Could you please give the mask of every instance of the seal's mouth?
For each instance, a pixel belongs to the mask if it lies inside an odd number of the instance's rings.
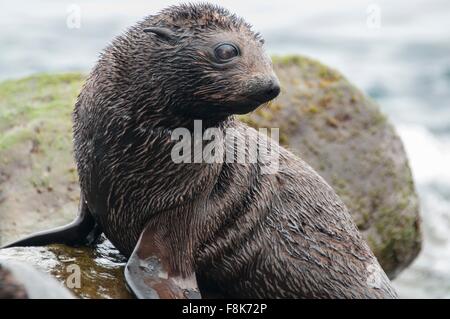
[[[215,97],[215,101],[205,101],[193,110],[193,109],[188,110],[191,116],[200,116],[205,118],[226,117],[233,114],[246,114],[252,112],[260,106],[272,100],[278,96],[280,92],[280,85],[278,79],[274,76],[254,81],[243,89],[245,92],[227,99],[225,96],[219,96]]]
[[[280,92],[280,85],[278,79],[275,77],[269,77],[271,78],[256,81],[248,88],[247,92],[243,95],[236,101],[231,102],[221,107],[222,110],[231,114],[245,114],[253,111],[260,106],[272,100],[278,96]]]
[[[279,95],[280,91],[280,85],[278,81],[279,80],[273,80],[268,83],[268,84],[261,87],[255,90],[255,92],[250,94],[248,98],[249,100],[257,102],[261,104],[265,103],[275,98]]]
[[[278,88],[271,92],[268,92],[263,95],[260,94],[243,97],[237,101],[217,105],[216,111],[217,110],[222,113],[233,114],[246,114],[252,112],[260,106],[274,99],[279,93],[280,88]]]
[[[234,114],[245,114],[251,112],[257,108],[265,102],[252,99],[245,99],[237,105],[233,105],[229,107],[229,110]]]

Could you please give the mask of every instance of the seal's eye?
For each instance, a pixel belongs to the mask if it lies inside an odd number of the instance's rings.
[[[237,47],[235,45],[227,43],[225,43],[217,46],[214,51],[215,56],[217,60],[222,62],[226,62],[230,60],[239,55],[239,51]]]

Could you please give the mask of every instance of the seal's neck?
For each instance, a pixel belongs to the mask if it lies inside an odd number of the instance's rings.
[[[179,128],[185,128],[192,132],[200,127],[202,131],[204,131],[210,128],[221,128],[225,127],[235,120],[234,116],[229,116],[201,118],[197,118],[184,115],[176,114],[172,114],[171,112],[167,112],[163,114],[159,113],[150,114],[144,118],[146,119],[141,118],[136,121],[138,123],[143,127],[155,129],[156,128],[168,130],[173,130]]]

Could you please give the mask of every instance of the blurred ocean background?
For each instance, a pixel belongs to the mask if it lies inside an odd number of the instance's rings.
[[[424,239],[423,250],[412,266],[401,274],[394,282],[402,297],[425,298],[450,298],[450,4],[449,0],[377,1],[351,0],[273,1],[215,1],[244,17],[266,38],[266,47],[271,54],[303,54],[317,59],[339,70],[353,83],[378,102],[395,126],[405,145],[411,164],[422,207]],[[34,1],[16,0],[0,2],[0,15],[2,23],[0,30],[0,79],[17,78],[38,72],[88,71],[96,61],[99,52],[114,36],[139,19],[177,1],[145,0],[136,1],[48,0]]]

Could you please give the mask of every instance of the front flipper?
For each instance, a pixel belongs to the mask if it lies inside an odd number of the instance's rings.
[[[42,246],[56,243],[65,244],[70,246],[81,245],[89,245],[95,242],[101,233],[101,231],[82,197],[80,199],[79,213],[76,219],[71,223],[67,225],[49,230],[36,233],[22,239],[6,245],[0,248],[35,246]]]
[[[195,272],[188,270],[189,275],[183,276],[171,267],[170,257],[171,257],[167,243],[159,239],[154,226],[147,225],[142,234],[125,268],[125,278],[128,285],[137,298],[142,299],[200,299],[201,297],[198,287]]]

